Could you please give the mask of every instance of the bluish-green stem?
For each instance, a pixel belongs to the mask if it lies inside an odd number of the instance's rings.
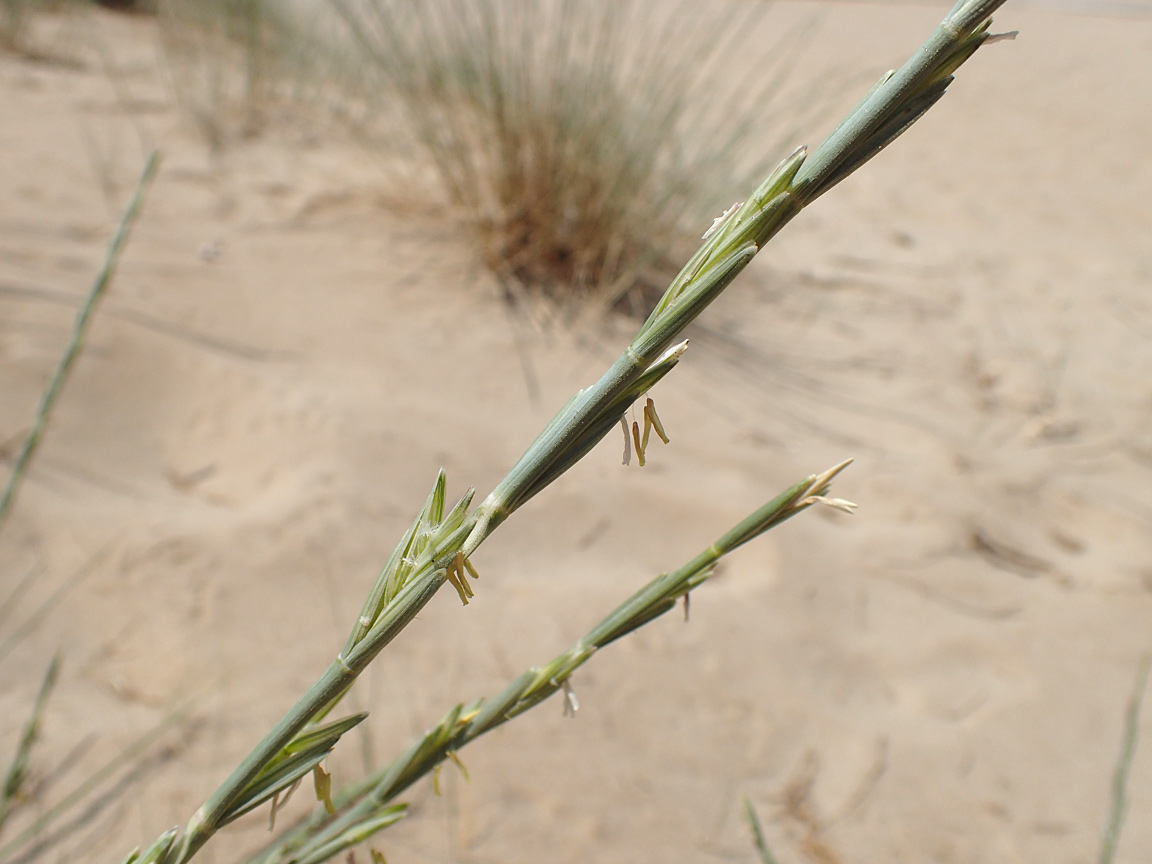
[[[631,345],[596,385],[579,393],[553,420],[504,479],[448,541],[429,551],[411,581],[389,602],[363,638],[337,660],[311,690],[207,802],[163,861],[167,864],[182,864],[205,842],[251,780],[312,717],[332,701],[440,588],[451,558],[459,551],[470,556],[485,538],[519,506],[551,481],[609,430],[632,398],[642,395],[638,385],[650,386],[674,365],[676,358],[661,356],[688,323],[738,275],[764,243],[807,204],[888,145],[939,98],[954,71],[986,39],[987,18],[1006,0],[961,0],[903,68],[883,78],[807,161],[802,150],[792,155],[704,245],[677,278]]]
[[[467,744],[560,691],[572,673],[599,649],[668,612],[679,599],[708,579],[719,559],[815,503],[827,491],[834,477],[850,463],[845,462],[819,475],[807,477],[755,511],[680,568],[656,577],[624,602],[569,649],[544,666],[527,670],[492,699],[476,701],[465,707],[460,704],[367,783],[359,785],[337,817],[323,824],[309,820],[253,859],[249,864],[316,864],[321,852],[328,853],[342,836],[359,837],[358,827],[375,816],[403,791]]]

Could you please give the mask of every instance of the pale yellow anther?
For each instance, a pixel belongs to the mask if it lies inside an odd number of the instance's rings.
[[[470,598],[474,595],[463,573],[461,566],[461,562],[463,558],[463,552],[457,552],[456,556],[450,563],[445,571],[446,578],[453,586],[456,590],[461,600],[463,605],[467,605]]]
[[[472,577],[474,579],[478,581],[480,577],[477,571],[472,564],[469,558],[462,553],[458,553],[464,566]]]
[[[851,515],[859,507],[856,503],[839,498],[831,498],[820,495],[813,495],[806,498],[800,503],[805,504],[819,503],[832,509]]]
[[[566,678],[561,684],[564,697],[564,707],[563,712],[564,716],[575,717],[579,709],[579,702],[568,680]]]
[[[646,424],[651,423],[657,434],[664,444],[669,444],[669,439],[665,432],[664,428],[656,412],[654,401],[649,397],[646,401],[644,412],[646,419]]]
[[[470,778],[467,770],[456,751],[452,750],[447,750],[446,755],[456,766],[466,782],[470,782]]]

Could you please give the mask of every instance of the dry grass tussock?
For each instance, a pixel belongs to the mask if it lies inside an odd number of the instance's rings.
[[[402,116],[404,129],[431,163],[449,201],[463,209],[487,265],[511,288],[530,287],[559,302],[596,300],[642,313],[675,269],[710,214],[765,173],[823,101],[811,88],[799,98],[782,97],[804,39],[797,33],[773,34],[766,19],[771,4],[729,4],[722,8],[694,3],[616,2],[466,0],[333,0],[361,57],[360,64],[377,116]]]
[[[829,103],[836,76],[795,86],[794,73],[810,26],[777,33],[769,20],[771,4],[552,0],[329,0],[321,5],[265,0],[159,0],[160,30],[174,88],[186,110],[214,149],[263,127],[272,104],[288,99],[322,105],[348,124],[390,165],[426,174],[429,165],[439,193],[463,218],[475,236],[482,259],[514,295],[526,288],[564,304],[592,301],[645,313],[709,221],[766,173]]]

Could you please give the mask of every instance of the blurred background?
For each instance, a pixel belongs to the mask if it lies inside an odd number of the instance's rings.
[[[24,778],[0,810],[0,862],[114,860],[187,818],[338,652],[374,578],[444,466],[451,494],[492,489],[558,407],[607,368],[710,224],[798,144],[816,145],[885,70],[904,62],[948,10],[941,3],[367,0],[159,0],[146,4],[0,0],[0,447],[5,479],[149,152],[162,151],[160,171],[14,507],[0,529],[0,765],[12,760],[52,657],[62,658]],[[624,468],[616,434],[505,524],[472,559],[483,577],[468,608],[443,591],[360,680],[348,705],[372,712],[329,760],[337,785],[383,765],[455,703],[494,693],[526,667],[552,659],[651,576],[682,564],[752,509],[802,477],[855,457],[833,492],[861,505],[853,517],[816,507],[733,555],[693,598],[689,623],[676,612],[606,649],[575,674],[576,718],[551,701],[463,750],[468,780],[453,766],[409,792],[410,814],[372,843],[393,862],[759,861],[742,801],[749,801],[777,862],[1145,862],[1152,858],[1152,712],[1131,709],[1152,643],[1152,110],[1152,8],[1145,2],[1007,2],[993,28],[1020,36],[979,50],[938,105],[893,146],[798,217],[689,331],[689,352],[653,394],[671,442]],[[203,862],[236,862],[270,838],[263,809],[227,829],[200,852]],[[302,790],[277,817],[287,825],[315,804]],[[1128,814],[1112,853],[1101,839],[1120,810]]]

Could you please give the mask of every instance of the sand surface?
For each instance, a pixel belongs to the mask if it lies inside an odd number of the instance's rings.
[[[438,798],[426,782],[411,791],[412,815],[378,841],[391,862],[754,862],[740,798],[752,800],[780,863],[1095,862],[1134,673],[1152,642],[1152,24],[1137,5],[1052,10],[1009,3],[996,20],[1020,39],[981,50],[944,99],[908,136],[793,222],[698,324],[687,357],[654,394],[673,443],[624,469],[616,435],[506,524],[474,558],[483,578],[468,608],[444,590],[364,677],[350,704],[372,714],[331,760],[339,783],[390,757],[456,702],[491,693],[527,666],[548,661],[651,575],[681,564],[746,513],[800,477],[854,456],[834,492],[861,505],[856,516],[812,510],[731,557],[720,576],[694,595],[690,623],[673,614],[596,656],[573,680],[582,707],[574,721],[551,701],[465,750],[468,783],[449,765]],[[159,67],[153,21],[93,13],[60,37],[73,66],[0,55],[0,435],[8,462],[65,343],[75,313],[151,144],[164,150],[162,170],[0,544],[0,597],[34,574],[0,628],[4,640],[63,584],[62,600],[0,659],[0,754],[10,754],[48,658],[59,649],[65,662],[34,767],[50,784],[25,812],[22,824],[191,696],[195,721],[41,861],[111,861],[187,816],[336,654],[375,574],[444,466],[452,493],[490,490],[560,403],[598,376],[628,340],[628,323],[537,327],[511,314],[454,220],[436,209],[397,205],[378,158],[333,133],[287,120],[214,156],[179,109]],[[911,51],[943,14],[940,5],[781,6],[781,20],[819,14],[810,60],[871,79]],[[1152,709],[1142,719],[1119,862],[1152,861]],[[225,863],[267,838],[262,812],[216,838],[199,860]],[[281,818],[306,812],[301,793]]]

